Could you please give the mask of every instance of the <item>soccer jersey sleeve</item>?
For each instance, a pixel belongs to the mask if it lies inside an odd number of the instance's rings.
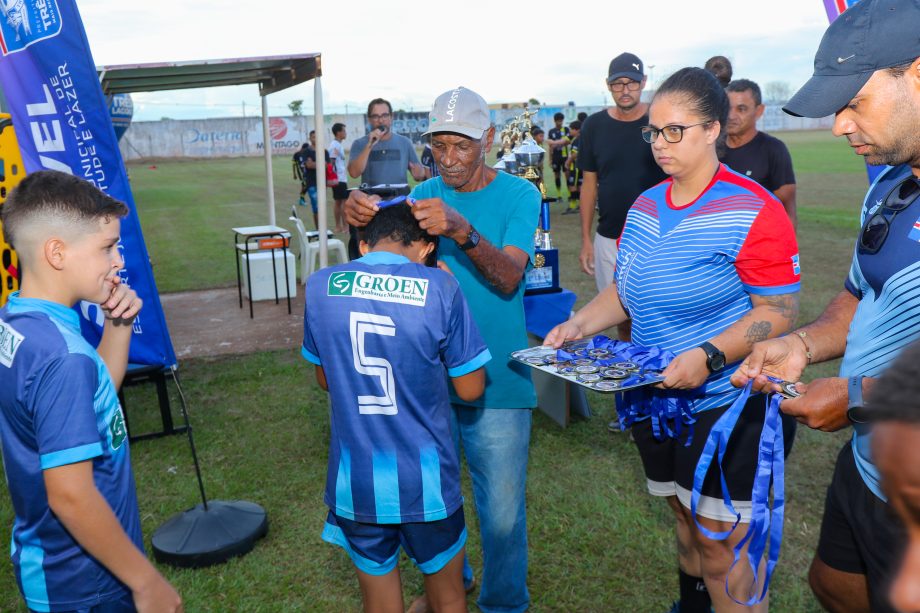
[[[800,286],[800,268],[799,255],[795,232],[787,215],[778,200],[769,197],[753,222],[735,261],[736,270],[746,291],[752,294],[763,295],[772,295],[797,292]]]
[[[100,434],[97,428],[94,401],[98,375],[96,364],[90,357],[80,354],[69,354],[63,357],[51,360],[37,375],[31,384],[29,407],[31,411],[41,466],[43,470],[87,460],[102,455],[103,451]]]
[[[449,376],[456,377],[466,375],[482,366],[491,359],[491,355],[470,313],[465,298],[455,282],[452,299],[449,306],[449,311],[447,334],[440,344],[440,352],[442,360],[447,367]]]
[[[860,300],[863,298],[863,293],[861,289],[862,283],[862,275],[858,265],[856,254],[854,253],[849,272],[844,284],[844,288],[855,297]]]

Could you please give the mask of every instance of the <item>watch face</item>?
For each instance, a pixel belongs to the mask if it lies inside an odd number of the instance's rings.
[[[710,361],[710,366],[712,371],[715,372],[721,370],[725,365],[725,359],[724,355],[720,353],[713,356]]]

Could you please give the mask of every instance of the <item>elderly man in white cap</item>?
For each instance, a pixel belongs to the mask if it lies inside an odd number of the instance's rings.
[[[533,256],[533,233],[538,224],[540,193],[530,182],[490,168],[485,161],[495,136],[487,104],[479,94],[460,86],[437,97],[428,119],[431,147],[440,175],[415,187],[411,194],[414,215],[427,232],[441,236],[439,258],[456,277],[482,335],[495,359],[486,365],[487,381],[484,395],[472,404],[453,396],[452,431],[466,456],[473,482],[475,507],[479,516],[484,565],[478,605],[482,611],[518,612],[528,609],[525,486],[532,411],[537,402],[528,371],[506,358],[511,352],[527,345],[523,306],[523,275]],[[362,228],[376,213],[377,197],[354,193],[346,204],[346,220],[351,224]],[[467,566],[464,571],[466,585],[472,585],[472,572]],[[426,611],[424,602],[415,602],[411,611]]]

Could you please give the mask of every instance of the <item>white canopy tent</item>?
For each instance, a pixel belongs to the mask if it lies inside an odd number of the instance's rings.
[[[321,53],[309,53],[300,55],[139,64],[97,67],[103,92],[107,94],[146,92],[257,83],[261,99],[263,136],[266,177],[266,194],[269,225],[276,225],[272,164],[272,155],[267,96],[304,82],[314,79],[314,110],[317,152],[325,152],[325,133],[323,111],[321,77]],[[328,265],[327,240],[326,189],[325,164],[319,162],[316,167],[320,253],[320,268]],[[325,158],[318,153],[318,162]]]

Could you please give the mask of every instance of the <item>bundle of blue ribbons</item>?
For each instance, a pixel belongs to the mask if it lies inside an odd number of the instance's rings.
[[[692,412],[694,398],[702,396],[700,391],[664,390],[647,386],[618,393],[615,397],[620,429],[625,430],[639,420],[651,419],[654,436],[659,440],[666,438],[683,439],[688,447],[692,440],[694,418]],[[608,357],[594,359],[597,366],[611,366],[616,362],[630,361],[637,364],[641,371],[663,371],[675,357],[674,353],[655,347],[647,347],[599,335],[592,338],[583,351],[587,352],[593,349],[602,349],[608,351]],[[557,360],[565,362],[582,356],[577,353],[561,349],[557,351]]]
[[[764,396],[767,408],[759,443],[757,469],[752,494],[752,516],[747,532],[734,548],[734,560],[728,575],[740,561],[745,547],[744,556],[752,574],[751,586],[746,597],[737,599],[726,580],[726,593],[737,603],[750,606],[761,602],[765,597],[780,554],[783,529],[785,500],[784,485],[784,439],[778,404],[784,399],[778,394]],[[691,501],[691,513],[702,533],[711,539],[726,540],[740,523],[741,515],[734,509],[721,466],[730,436],[752,391],[749,383],[731,406],[715,424],[709,434],[695,472]],[[639,420],[651,419],[654,435],[659,441],[667,437],[679,440],[684,436],[684,445],[691,445],[693,433],[693,400],[701,395],[701,391],[663,390],[652,387],[642,387],[616,394],[616,405],[621,429],[626,429]],[[594,361],[600,366],[611,366],[614,362],[633,361],[642,370],[662,371],[676,357],[671,352],[655,347],[646,347],[598,335],[591,339],[584,350],[605,349],[609,355]],[[730,530],[719,532],[712,531],[701,525],[697,518],[697,508],[704,480],[714,459],[719,464],[723,502],[737,520]],[[763,582],[759,590],[758,569],[769,543],[769,550]],[[573,360],[581,355],[561,349],[557,353],[557,360]],[[771,484],[773,493],[772,505],[770,501]]]

